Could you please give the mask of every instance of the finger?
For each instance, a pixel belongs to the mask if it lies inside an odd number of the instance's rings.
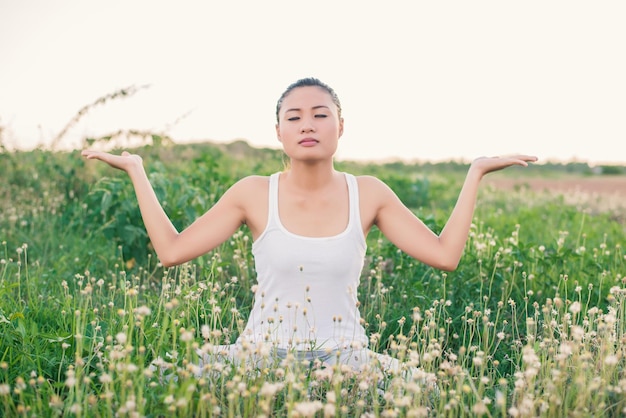
[[[87,159],[102,159],[102,157],[100,153],[91,151],[93,152],[89,152],[86,156]]]
[[[529,162],[534,162],[538,161],[538,158],[536,156],[524,155],[522,156],[520,156],[519,159],[523,161],[526,164],[524,165],[528,165]]]
[[[529,155],[516,155],[515,158],[526,161],[531,162],[537,161],[539,159],[535,156]]]

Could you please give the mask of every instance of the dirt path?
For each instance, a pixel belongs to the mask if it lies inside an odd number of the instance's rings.
[[[533,178],[513,179],[500,177],[486,178],[485,183],[501,189],[509,190],[521,187],[528,187],[532,190],[540,192],[545,191],[549,191],[565,193],[587,193],[600,195],[623,196],[626,200],[626,176],[604,176],[602,177],[587,177],[575,178],[553,179]]]
[[[484,178],[485,185],[490,185],[498,189],[507,190],[514,190],[520,188],[528,188],[532,191],[539,193],[545,192],[563,195],[567,203],[587,208],[593,211],[612,213],[619,222],[626,222],[626,176],[607,176],[554,179],[534,178],[515,179],[495,176]]]

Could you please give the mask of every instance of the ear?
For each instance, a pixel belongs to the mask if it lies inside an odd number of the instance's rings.
[[[282,141],[280,133],[280,126],[278,122],[275,126],[276,133],[278,141],[282,143]]]
[[[343,136],[344,128],[344,119],[342,118],[340,118],[339,129],[339,133],[338,138],[341,138],[342,134]]]

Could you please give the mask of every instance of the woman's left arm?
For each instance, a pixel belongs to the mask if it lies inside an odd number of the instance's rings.
[[[436,268],[449,271],[456,269],[462,255],[468,236],[474,213],[479,184],[484,175],[514,165],[527,166],[529,162],[533,162],[537,160],[535,156],[522,155],[515,155],[503,157],[482,157],[475,160],[471,164],[454,208],[441,233],[437,236],[407,208],[400,201],[394,193],[389,190],[385,193],[376,217],[376,224],[384,235],[401,250],[421,261]]]

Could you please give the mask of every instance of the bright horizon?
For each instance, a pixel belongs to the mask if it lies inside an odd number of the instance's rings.
[[[173,3],[138,1],[94,4],[75,0],[15,2],[0,0],[0,123],[14,147],[24,149],[49,143],[82,107],[123,87],[149,85],[130,98],[114,100],[94,109],[67,133],[67,145],[78,144],[83,136],[102,136],[123,129],[165,131],[177,142],[204,140],[227,143],[241,138],[256,147],[279,147],[274,130],[276,101],[287,85],[301,77],[315,76],[334,88],[342,101],[345,129],[336,158],[347,160],[470,160],[479,156],[521,152],[536,155],[543,161],[626,164],[626,55],[626,3],[617,0],[598,3],[575,1],[479,2],[412,2],[322,1],[306,4],[282,0],[269,3],[248,1],[215,3],[188,1]]]

